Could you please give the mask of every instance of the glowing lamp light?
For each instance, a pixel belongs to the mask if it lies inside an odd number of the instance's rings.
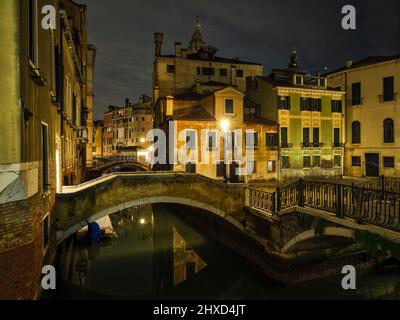
[[[227,120],[222,120],[220,124],[220,125],[222,129],[222,130],[226,132],[229,128],[229,121]]]
[[[140,140],[141,143],[144,143],[146,141],[145,138],[142,137]]]
[[[141,218],[139,222],[140,222],[141,225],[144,225],[146,222],[147,221],[143,218]]]

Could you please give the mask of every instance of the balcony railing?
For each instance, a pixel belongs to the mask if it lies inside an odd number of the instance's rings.
[[[394,94],[386,95],[379,95],[379,101],[382,102],[387,102],[396,101],[397,99],[397,94],[399,93],[392,93]]]

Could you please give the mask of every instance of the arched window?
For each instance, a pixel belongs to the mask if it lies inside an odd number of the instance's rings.
[[[384,120],[384,143],[394,143],[394,122],[392,119],[388,118]]]
[[[354,121],[352,124],[352,143],[355,144],[360,144],[361,142],[361,125],[359,121]]]

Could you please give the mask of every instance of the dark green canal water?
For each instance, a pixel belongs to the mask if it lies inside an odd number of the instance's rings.
[[[371,273],[357,274],[357,290],[346,291],[341,288],[341,278],[331,278],[309,282],[293,286],[283,286],[258,271],[244,259],[198,232],[186,222],[182,221],[168,206],[156,205],[135,208],[109,216],[118,239],[96,246],[76,245],[73,252],[69,270],[64,282],[59,285],[54,299],[271,299],[400,299],[400,276],[395,273]]]

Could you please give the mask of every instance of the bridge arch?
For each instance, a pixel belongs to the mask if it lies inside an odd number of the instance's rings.
[[[281,248],[282,253],[288,253],[290,249],[299,244],[300,243],[313,238],[316,238],[315,229],[310,229],[299,234],[291,239],[284,245],[282,249]],[[325,227],[323,235],[326,236],[335,237],[339,237],[351,239],[354,239],[354,230],[349,229],[340,227]]]
[[[182,197],[164,196],[156,196],[152,197],[148,197],[129,201],[103,209],[74,224],[66,230],[59,232],[57,239],[58,243],[63,241],[78,231],[89,223],[97,220],[107,215],[130,208],[143,205],[167,203],[172,204],[179,204],[203,210],[215,215],[234,225],[236,228],[243,229],[243,226],[235,219],[222,210],[213,206],[200,201]]]

